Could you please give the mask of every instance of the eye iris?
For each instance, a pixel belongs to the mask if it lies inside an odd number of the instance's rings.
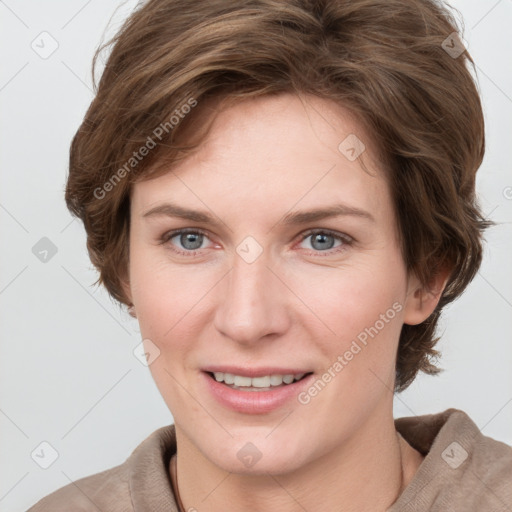
[[[199,233],[183,233],[180,237],[180,242],[185,249],[192,250],[198,249],[201,247],[203,239],[203,235]]]
[[[318,233],[319,234],[314,234],[312,238],[312,245],[314,249],[320,250],[331,249],[334,245],[334,238],[333,236],[328,234]],[[316,245],[314,244],[318,242],[321,244],[319,246],[315,246]],[[326,239],[331,239],[327,242],[331,242],[326,244]]]

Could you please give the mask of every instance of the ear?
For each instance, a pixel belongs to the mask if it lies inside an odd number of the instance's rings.
[[[450,275],[450,269],[443,268],[435,274],[427,285],[422,284],[420,280],[413,274],[409,275],[407,295],[404,311],[404,323],[410,325],[416,325],[421,323],[429,317],[435,309],[441,297]]]

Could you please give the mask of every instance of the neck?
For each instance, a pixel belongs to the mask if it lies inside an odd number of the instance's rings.
[[[184,510],[194,509],[216,512],[224,511],[228,503],[230,509],[259,511],[302,512],[306,510],[322,509],[328,511],[351,512],[367,510],[385,511],[395,502],[413,477],[423,458],[395,431],[393,417],[384,429],[381,423],[377,431],[369,425],[362,429],[340,448],[323,455],[293,473],[253,475],[230,473],[213,464],[200,453],[177,426],[176,430],[178,443],[177,466],[178,487]]]

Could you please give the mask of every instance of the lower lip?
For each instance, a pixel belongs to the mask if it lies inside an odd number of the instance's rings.
[[[309,385],[315,374],[310,374],[299,381],[286,385],[279,386],[274,389],[266,391],[241,391],[230,387],[222,383],[218,382],[207,373],[202,372],[207,387],[212,395],[220,404],[237,412],[248,414],[259,414],[268,413],[280,407],[298,396],[301,391]]]

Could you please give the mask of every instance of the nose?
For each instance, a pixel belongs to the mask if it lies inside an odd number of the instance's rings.
[[[256,343],[264,337],[271,335],[282,335],[290,326],[289,291],[270,266],[264,252],[256,261],[249,263],[235,253],[232,269],[223,280],[219,295],[220,299],[217,305],[214,324],[218,332],[240,344],[249,345]]]

